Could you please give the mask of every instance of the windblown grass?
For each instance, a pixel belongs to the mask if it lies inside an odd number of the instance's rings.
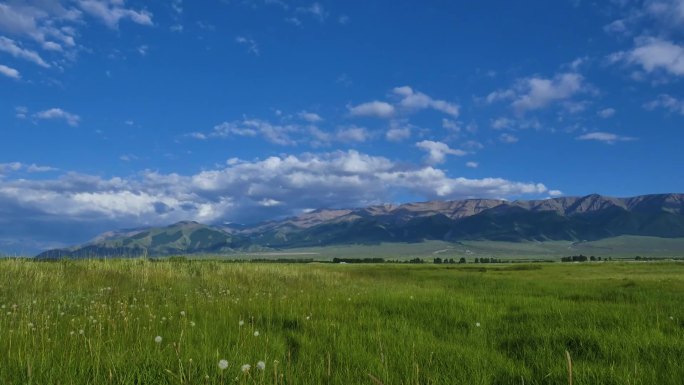
[[[143,260],[35,262],[24,260],[0,260],[0,383],[45,384],[466,384],[568,384],[566,349],[572,358],[574,384],[681,384],[684,372],[684,263],[545,264],[540,268],[524,269],[490,265],[483,271],[452,266],[368,265],[302,265],[223,263],[214,261],[152,262]],[[225,371],[218,367],[220,359],[229,362]],[[245,363],[252,366],[247,372],[240,370]],[[266,363],[263,371],[257,367],[258,361]]]

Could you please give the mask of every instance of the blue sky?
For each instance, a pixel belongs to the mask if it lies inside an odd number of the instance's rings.
[[[389,202],[474,198],[533,199],[594,193],[617,196],[684,191],[682,145],[684,141],[684,0],[542,1],[377,1],[211,0],[203,1],[61,0],[0,0],[0,251],[25,252],[88,240],[101,231],[117,228],[166,224],[189,218],[207,223],[260,221],[325,207],[352,207]]]

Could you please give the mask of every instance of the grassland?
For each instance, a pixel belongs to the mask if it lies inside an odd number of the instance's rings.
[[[684,257],[684,238],[666,238],[639,236],[619,236],[595,241],[583,242],[559,241],[533,242],[467,241],[455,243],[433,240],[414,243],[388,243],[365,245],[341,245],[318,247],[288,249],[278,253],[238,253],[230,258],[310,258],[318,260],[330,260],[334,258],[342,258],[355,257],[359,258],[376,257],[397,260],[411,259],[416,257],[427,258],[441,257],[458,259],[462,257],[472,260],[483,257],[494,257],[508,260],[521,259],[547,259],[558,260],[562,257],[579,254],[618,258],[633,258],[638,255],[659,258]]]
[[[0,383],[17,384],[527,384],[568,384],[565,350],[572,356],[574,384],[680,384],[684,375],[684,263],[611,263],[465,266],[405,265],[261,264],[208,261],[156,262],[141,260],[33,262],[28,260],[0,260]],[[217,364],[224,358],[229,364],[223,371]],[[265,364],[264,371],[256,367],[259,360]]]

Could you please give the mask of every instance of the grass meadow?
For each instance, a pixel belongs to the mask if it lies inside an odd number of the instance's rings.
[[[0,261],[0,384],[426,384],[569,384],[566,350],[572,358],[572,384],[680,384],[684,375],[684,263],[493,264],[489,265],[363,265],[227,263],[218,261],[154,262],[143,260],[88,260],[45,263],[16,259]]]

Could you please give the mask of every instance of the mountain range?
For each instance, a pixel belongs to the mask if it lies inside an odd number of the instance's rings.
[[[449,201],[433,201],[395,205],[390,204],[351,209],[320,209],[295,217],[265,222],[254,225],[206,225],[188,220],[164,227],[144,228],[114,231],[102,234],[86,244],[64,249],[47,250],[36,257],[41,258],[123,256],[156,256],[201,253],[227,253],[275,250],[302,247],[355,244],[376,244],[385,242],[408,243],[436,240],[452,242],[467,240],[482,240],[516,242],[533,241],[589,241],[625,235],[677,238],[684,237],[684,194],[667,194],[645,195],[628,198],[616,198],[594,194],[581,197],[569,197],[524,201],[510,201],[490,199],[473,199]]]

